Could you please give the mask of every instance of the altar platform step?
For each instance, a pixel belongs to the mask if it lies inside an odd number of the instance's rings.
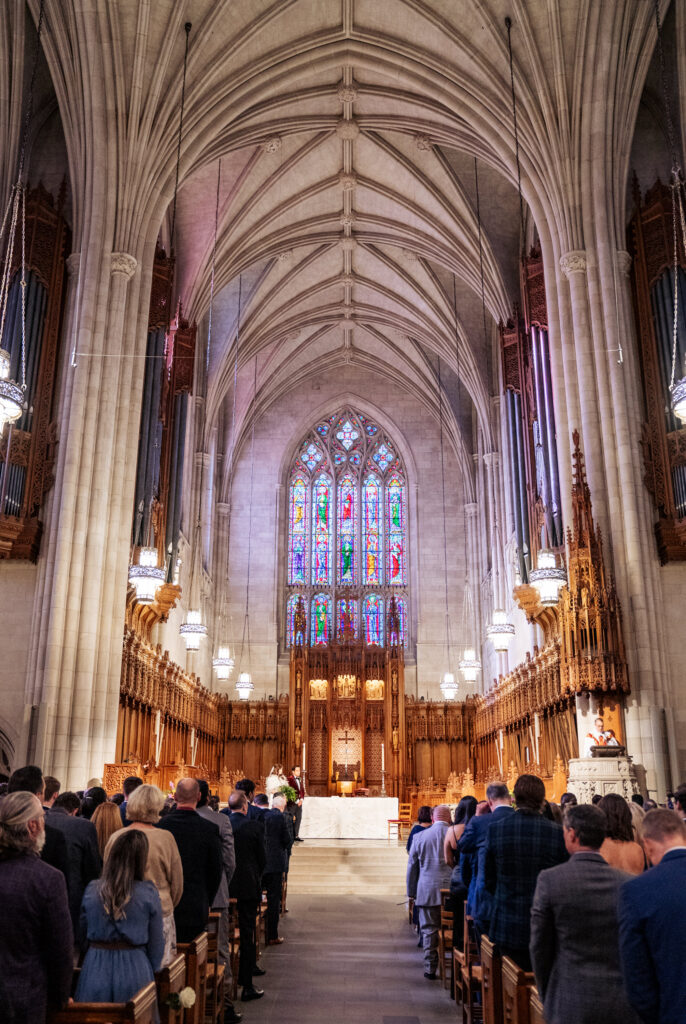
[[[374,895],[404,896],[407,856],[404,846],[377,840],[308,840],[301,844],[296,844],[291,857],[288,879],[288,894]]]

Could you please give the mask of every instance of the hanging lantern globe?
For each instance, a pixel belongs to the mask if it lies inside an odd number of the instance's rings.
[[[187,651],[199,651],[200,640],[207,635],[207,628],[202,622],[202,616],[200,610],[189,610],[187,614],[186,622],[180,626],[179,631],[185,642]]]
[[[217,657],[213,659],[213,665],[218,679],[223,681],[228,680],[235,663],[230,654],[230,650],[228,646],[220,646],[218,649]]]
[[[671,389],[671,398],[672,410],[676,417],[683,421],[686,421],[686,376],[677,381]]]
[[[10,353],[0,347],[0,435],[2,434],[5,424],[15,422],[21,415],[23,407],[24,396],[23,389],[16,383],[9,379],[10,363]]]
[[[144,605],[151,604],[154,600],[157,589],[165,582],[165,569],[157,567],[158,555],[157,549],[153,547],[144,547],[140,549],[138,562],[129,566],[128,582],[135,589],[137,602]]]
[[[454,701],[456,698],[458,690],[458,685],[453,674],[447,671],[443,676],[440,685],[440,689],[446,701]]]
[[[486,627],[486,635],[493,645],[495,651],[500,654],[508,651],[510,642],[515,633],[515,626],[508,622],[506,612],[502,609],[495,609],[493,613],[493,622]]]
[[[254,689],[250,674],[247,672],[242,672],[239,676],[236,685],[236,689],[238,693],[239,699],[245,701],[249,700],[251,693]]]
[[[557,567],[554,552],[549,549],[540,549],[538,556],[537,568],[529,573],[530,582],[538,592],[541,604],[546,608],[557,604],[560,590],[567,584],[567,576],[565,570]]]
[[[476,657],[475,649],[467,648],[464,653],[464,658],[460,661],[459,666],[466,682],[472,683],[476,681],[478,672],[481,668],[481,661]]]

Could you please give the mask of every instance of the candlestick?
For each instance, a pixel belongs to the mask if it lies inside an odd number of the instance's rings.
[[[383,742],[382,741],[381,748],[381,768],[382,772],[384,771],[385,767],[385,746]]]
[[[306,769],[306,745],[303,741],[302,748],[302,764],[301,769],[304,773]]]

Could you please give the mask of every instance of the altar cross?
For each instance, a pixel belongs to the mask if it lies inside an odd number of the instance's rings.
[[[339,740],[345,742],[345,765],[346,773],[347,775],[348,763],[348,742],[352,740],[354,737],[348,735],[347,727],[343,736],[339,736]]]

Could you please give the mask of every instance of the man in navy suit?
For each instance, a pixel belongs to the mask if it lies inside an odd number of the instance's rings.
[[[541,871],[565,862],[568,858],[561,827],[543,817],[542,810],[545,797],[545,788],[541,779],[531,775],[521,775],[515,783],[514,795],[517,808],[514,814],[508,814],[495,821],[488,830],[485,857],[485,887],[493,896],[489,935],[501,955],[510,957],[522,970],[531,971],[531,962],[529,950],[531,909],[538,876]]]
[[[686,945],[686,825],[675,812],[663,808],[646,813],[641,826],[644,848],[654,868],[621,886],[619,906],[620,950],[625,987],[630,1001],[646,1024],[682,1024],[686,1019],[686,976],[683,965],[683,952]]]
[[[491,825],[502,818],[513,813],[511,797],[506,784],[501,782],[490,783],[486,790],[486,796],[491,813],[473,817],[468,824],[457,846],[460,857],[460,870],[463,883],[468,887],[467,908],[468,913],[474,920],[477,932],[481,934],[487,934],[490,922],[492,899],[484,884],[486,843]]]

